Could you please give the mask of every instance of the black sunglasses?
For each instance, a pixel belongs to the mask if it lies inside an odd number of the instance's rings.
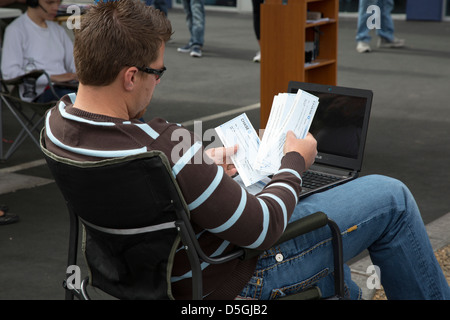
[[[138,67],[136,66],[137,69],[143,72],[150,74],[152,74],[156,75],[156,80],[159,80],[163,75],[166,70],[166,67],[164,67],[160,69],[155,69],[147,67]]]

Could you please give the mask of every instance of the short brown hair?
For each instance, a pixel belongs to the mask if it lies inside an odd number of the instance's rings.
[[[79,81],[84,85],[105,86],[113,82],[121,70],[127,66],[147,66],[157,59],[161,45],[169,40],[172,34],[172,28],[170,22],[162,12],[144,4],[138,0],[117,0],[119,1],[100,2],[89,9],[87,13],[81,17],[81,28],[75,31],[74,52],[75,64]]]

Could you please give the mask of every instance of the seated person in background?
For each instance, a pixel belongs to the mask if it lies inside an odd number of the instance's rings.
[[[26,69],[30,61],[35,64],[32,69],[41,69],[47,72],[52,82],[69,82],[77,80],[73,56],[73,44],[64,28],[52,21],[56,16],[61,0],[27,0],[28,10],[23,14],[12,22],[6,29],[4,37],[1,70],[4,79],[11,79],[22,75],[30,71]],[[56,99],[48,88],[48,82],[45,76],[41,76],[37,81],[36,86],[36,95],[38,96],[27,100],[34,100],[38,102],[46,102]],[[55,86],[59,98],[68,93],[77,91],[69,88]]]
[[[119,0],[96,4],[83,17],[80,30],[75,33],[74,56],[80,82],[78,93],[66,96],[46,114],[46,125],[43,137],[48,150],[62,157],[83,161],[101,160],[109,157],[130,155],[151,150],[159,150],[165,153],[191,213],[191,220],[203,250],[209,255],[227,252],[239,246],[267,250],[257,258],[246,260],[237,259],[220,265],[205,265],[203,272],[204,295],[208,299],[269,299],[291,294],[313,285],[318,286],[325,297],[333,294],[333,255],[329,228],[322,228],[273,247],[288,223],[318,211],[323,211],[338,224],[343,234],[344,260],[349,260],[368,248],[373,263],[381,269],[381,282],[389,299],[450,299],[450,289],[435,257],[417,206],[411,193],[403,183],[392,178],[375,175],[362,177],[348,183],[297,201],[301,190],[301,175],[314,161],[317,152],[315,138],[310,134],[304,139],[297,139],[292,132],[287,133],[280,169],[274,174],[270,183],[256,196],[249,194],[229,176],[237,172],[222,148],[203,150],[202,142],[195,139],[194,133],[157,117],[145,123],[138,120],[144,113],[165,70],[164,56],[165,46],[172,33],[170,22],[163,13],[136,0]],[[176,252],[172,275],[172,291],[176,299],[191,298],[191,273],[185,250]],[[351,280],[349,266],[345,270],[346,295],[355,299],[360,298],[360,288]],[[229,154],[237,153],[237,147],[227,149]]]

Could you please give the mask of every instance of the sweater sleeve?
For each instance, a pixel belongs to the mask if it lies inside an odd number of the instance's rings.
[[[67,34],[67,33],[62,27],[58,25],[61,35],[61,43],[64,48],[64,64],[65,68],[68,73],[76,73],[76,72],[73,53],[73,45],[72,41]]]
[[[299,194],[301,190],[301,174],[305,169],[305,163],[300,154],[293,152],[287,154],[283,157],[280,168],[266,188],[256,196],[250,194],[230,177],[226,175],[221,167],[204,160],[206,156],[200,143],[192,143],[190,147],[182,148],[185,152],[174,164],[176,177],[191,212],[191,218],[194,223],[221,238],[239,246],[260,249],[270,248],[283,233],[297,203]]]
[[[24,60],[24,55],[22,47],[22,44],[24,40],[23,33],[20,29],[16,27],[17,22],[16,23],[12,22],[10,26],[6,28],[3,41],[2,57],[1,66],[2,74],[4,79],[11,79],[19,76],[24,74],[23,68]]]

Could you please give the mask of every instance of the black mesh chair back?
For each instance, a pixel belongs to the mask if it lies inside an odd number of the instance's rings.
[[[94,162],[77,162],[59,158],[48,152],[45,153],[48,165],[65,199],[72,220],[79,218],[84,227],[84,252],[90,273],[90,284],[117,298],[124,299],[171,299],[170,278],[173,256],[179,240],[175,222],[179,219],[181,214],[186,214],[167,166],[168,162],[161,152],[156,151],[131,157]],[[70,246],[74,249],[77,244],[72,242]]]

